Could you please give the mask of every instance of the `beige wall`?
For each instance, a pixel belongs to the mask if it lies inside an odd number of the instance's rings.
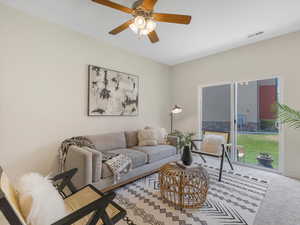
[[[170,96],[169,83],[169,67],[154,62],[118,49],[109,45],[61,27],[24,14],[0,4],[0,140],[0,165],[7,169],[9,174],[18,174],[33,170],[48,174],[54,164],[59,144],[63,139],[76,135],[95,134],[140,128],[147,124],[168,127],[169,123]],[[140,115],[136,117],[87,117],[87,72],[88,64],[97,65],[140,76]]]
[[[281,82],[283,86],[283,102],[300,110],[300,93],[299,89],[300,79],[300,68],[299,64],[300,54],[300,32],[294,33],[270,40],[261,42],[197,60],[174,66],[171,71],[173,77],[172,82],[172,101],[183,106],[184,110],[177,118],[175,122],[175,128],[189,130],[197,130],[198,121],[197,89],[199,85],[206,85],[231,81],[233,80],[240,81],[268,78],[276,75],[281,77]],[[285,155],[284,162],[284,173],[289,176],[300,178],[300,165],[299,161],[300,157],[300,132],[289,129],[285,129],[284,136],[284,151]]]
[[[60,141],[70,136],[118,131],[125,129],[134,129],[149,124],[167,127],[169,123],[169,116],[170,102],[181,104],[184,108],[184,113],[175,116],[175,128],[189,130],[197,129],[198,120],[197,87],[201,85],[218,84],[234,80],[239,81],[268,78],[277,75],[282,77],[284,102],[300,110],[299,92],[300,70],[299,64],[300,52],[300,33],[295,33],[222,53],[182,64],[170,68],[139,56],[120,50],[104,43],[58,26],[24,14],[0,4],[0,156],[0,164],[12,174],[18,174],[29,171],[34,170],[47,174],[55,164],[57,151]],[[106,67],[140,76],[140,115],[136,117],[90,117],[86,116],[87,106],[87,64],[93,64]],[[299,132],[286,128],[284,147],[285,152],[284,167],[286,175],[300,178],[299,148],[300,144]],[[171,80],[172,88],[168,88]]]

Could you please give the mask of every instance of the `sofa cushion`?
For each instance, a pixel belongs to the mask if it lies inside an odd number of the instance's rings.
[[[91,135],[87,136],[93,143],[98,151],[107,151],[115,149],[126,148],[126,141],[124,132],[120,132],[116,133],[112,133],[97,135]]]
[[[132,148],[134,149],[147,154],[147,159],[149,163],[155,162],[160,160],[166,158],[170,157],[176,154],[176,147],[169,145],[158,145],[154,146],[136,146]]]
[[[138,131],[125,131],[125,134],[127,146],[128,147],[130,148],[138,145]]]
[[[147,154],[143,152],[132,149],[115,149],[117,150],[112,150],[107,152],[113,153],[124,154],[128,156],[132,161],[132,169],[134,169],[141,166],[146,164],[147,162]],[[105,163],[103,163],[102,166],[102,173],[101,178],[106,178],[112,176],[112,172],[111,171]]]

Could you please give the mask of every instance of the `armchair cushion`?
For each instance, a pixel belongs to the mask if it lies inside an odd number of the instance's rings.
[[[86,187],[80,190],[74,194],[68,197],[64,200],[67,211],[70,213],[74,212],[79,209],[87,205],[100,198],[101,198],[101,195],[90,187],[91,186],[86,186]],[[120,210],[110,203],[106,209],[106,212],[108,215],[110,219],[112,219],[117,216],[120,212]],[[93,212],[74,223],[73,225],[86,225],[88,221],[93,214]],[[98,225],[102,225],[103,223],[101,219],[100,219],[97,224]]]
[[[53,223],[67,215],[65,208],[63,199],[62,198],[57,191],[50,180],[46,177],[41,176],[40,174],[34,173],[23,175],[20,180],[17,187],[18,193],[18,198],[20,206],[21,211],[28,224],[33,225],[48,225]]]
[[[211,134],[205,134],[204,137],[202,145],[201,151],[212,154],[217,155],[221,155],[222,151],[222,144],[225,144],[225,139],[223,136]]]

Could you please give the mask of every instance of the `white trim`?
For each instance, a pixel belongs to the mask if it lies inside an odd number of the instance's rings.
[[[284,141],[285,141],[284,136],[285,132],[281,123],[280,122],[278,127],[279,131],[279,139],[278,137],[279,143],[279,167],[278,169],[281,174],[284,174],[285,172],[285,162]],[[279,94],[278,99],[279,103],[284,103],[283,99],[284,81],[283,77],[278,76],[279,92]]]
[[[232,144],[233,151],[231,151],[231,159],[233,159],[233,161],[236,161],[238,156],[237,151],[237,135],[235,131],[237,131],[237,82],[233,82],[232,85],[232,93],[231,100],[232,104],[231,113],[231,137],[233,145]]]
[[[202,88],[198,87],[198,91],[197,110],[198,114],[197,112],[198,117],[197,115],[198,121],[197,120],[198,135],[197,133],[198,137],[196,138],[201,138],[202,136]]]

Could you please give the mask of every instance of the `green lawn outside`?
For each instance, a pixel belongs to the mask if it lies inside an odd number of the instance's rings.
[[[251,164],[258,164],[257,159],[256,161],[257,154],[258,156],[260,152],[265,152],[271,154],[273,158],[273,164],[272,164],[274,168],[278,168],[279,147],[278,140],[278,135],[258,134],[238,134],[238,145],[240,145],[244,146],[245,151],[245,162]],[[241,160],[243,163],[244,159]]]

